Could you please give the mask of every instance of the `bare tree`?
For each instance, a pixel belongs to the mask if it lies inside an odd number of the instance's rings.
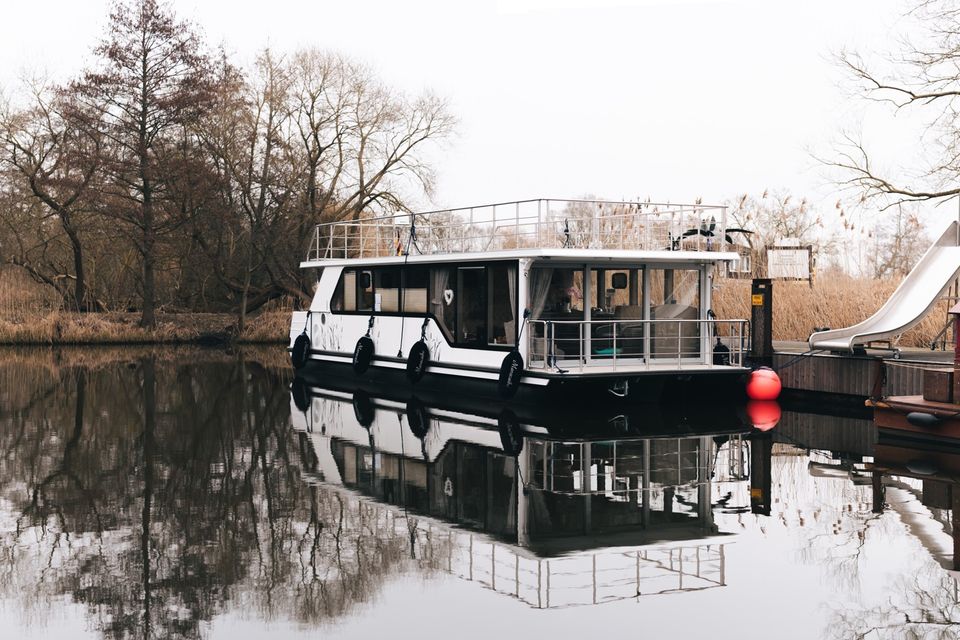
[[[868,252],[867,266],[872,277],[876,279],[901,279],[906,276],[917,262],[929,245],[929,240],[916,213],[905,209],[902,203],[897,205],[895,216],[886,221],[882,221],[865,233],[873,250]]]
[[[826,162],[842,172],[841,184],[860,192],[865,199],[880,199],[885,207],[893,203],[947,198],[960,195],[960,124],[960,67],[955,63],[960,55],[960,9],[950,0],[917,0],[911,13],[924,25],[926,32],[918,41],[905,43],[902,53],[888,56],[884,62],[868,62],[860,53],[845,51],[838,56],[841,66],[853,80],[858,91],[869,100],[887,104],[896,112],[908,110],[926,118],[928,134],[940,148],[937,159],[913,178],[890,175],[881,169],[865,143],[856,135],[846,134],[838,156]]]
[[[729,213],[732,221],[731,228],[748,232],[737,235],[750,248],[751,262],[755,270],[761,270],[766,262],[766,247],[774,245],[782,238],[795,238],[804,246],[811,246],[817,257],[828,257],[836,253],[838,242],[836,238],[824,233],[825,226],[823,214],[815,210],[805,198],[797,198],[787,192],[771,192],[767,190],[758,198],[745,194],[729,204]],[[842,210],[839,215],[844,216]]]
[[[451,133],[453,122],[443,102],[427,94],[411,101],[385,87],[365,68],[336,55],[305,49],[284,60],[266,50],[259,58],[249,78],[242,79],[226,60],[220,65],[215,113],[210,114],[198,131],[210,151],[228,207],[230,246],[220,245],[215,237],[202,238],[208,255],[216,256],[221,282],[239,301],[240,316],[271,299],[284,295],[309,301],[310,288],[299,268],[313,224],[358,217],[371,212],[409,210],[409,198],[432,189],[433,175],[420,150]]]
[[[176,19],[169,7],[154,0],[131,0],[115,4],[111,13],[107,38],[94,50],[100,61],[96,69],[87,72],[73,87],[78,99],[91,109],[100,109],[98,116],[107,154],[105,166],[108,176],[107,190],[111,200],[102,211],[126,226],[140,256],[142,269],[142,326],[154,327],[156,323],[156,270],[160,237],[182,222],[165,200],[168,196],[160,172],[162,156],[176,142],[170,140],[184,125],[192,122],[201,114],[209,97],[207,82],[208,64],[201,42],[191,25]]]
[[[34,278],[53,287],[69,306],[84,310],[91,306],[99,307],[94,296],[88,299],[81,231],[90,215],[91,197],[96,190],[101,164],[101,140],[97,128],[89,126],[96,116],[82,113],[79,106],[70,102],[70,96],[42,81],[28,83],[30,104],[18,110],[8,106],[0,112],[0,164],[8,169],[7,175],[12,183],[42,205],[39,233],[30,238],[25,235],[39,229],[34,225],[15,222],[8,226],[20,240],[21,252],[7,254],[7,259],[27,270]],[[54,218],[68,242],[72,271],[53,257],[60,253],[50,248],[60,234],[50,232],[44,220]],[[72,280],[73,288],[65,284]]]

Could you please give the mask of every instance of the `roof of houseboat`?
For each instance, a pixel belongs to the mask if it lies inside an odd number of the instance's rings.
[[[711,262],[736,260],[736,252],[726,251],[733,243],[727,233],[726,206],[717,205],[587,200],[534,199],[416,213],[404,212],[385,215],[358,213],[351,218],[317,225],[303,268],[362,262],[385,264],[397,262],[438,262],[519,258],[664,262]]]
[[[589,249],[525,249],[519,249],[464,253],[435,253],[386,256],[370,256],[347,258],[335,258],[309,259],[301,262],[301,268],[342,266],[349,265],[385,265],[396,264],[476,262],[483,261],[529,259],[562,262],[568,261],[597,263],[604,262],[629,264],[644,263],[680,263],[693,264],[736,260],[739,256],[736,252],[720,251],[690,251],[686,250],[668,251]]]

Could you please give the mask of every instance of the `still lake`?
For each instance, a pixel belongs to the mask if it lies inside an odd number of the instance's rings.
[[[681,408],[656,415],[595,415],[579,425],[507,424],[493,416],[312,386],[295,386],[282,347],[233,352],[195,349],[21,349],[0,351],[0,638],[583,638],[587,637],[842,638],[939,638],[960,636],[960,596],[953,567],[951,454],[878,443],[871,422],[858,415],[839,418],[785,410],[777,427],[762,433],[721,407],[714,424],[690,423]]]

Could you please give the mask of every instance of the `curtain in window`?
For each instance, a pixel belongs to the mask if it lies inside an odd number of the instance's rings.
[[[450,270],[442,268],[431,269],[431,288],[432,296],[430,301],[431,307],[431,312],[437,319],[445,319],[445,311],[444,292],[448,287]]]
[[[506,270],[508,287],[509,305],[511,312],[511,319],[505,327],[506,338],[509,344],[515,344],[516,338],[516,331],[518,314],[516,294],[517,282],[517,269],[516,265],[509,265]]]
[[[539,318],[542,313],[545,306],[550,289],[554,270],[553,268],[535,268],[530,270],[530,299],[532,318],[535,319]]]

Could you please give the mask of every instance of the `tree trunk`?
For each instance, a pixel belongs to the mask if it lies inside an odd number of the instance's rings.
[[[86,293],[82,246],[75,230],[67,223],[63,225],[72,247],[75,273],[75,277],[74,296],[77,310],[83,312],[88,311],[89,307],[86,302]]]
[[[153,209],[149,186],[144,190],[143,213],[143,240],[141,249],[143,264],[143,279],[142,312],[140,325],[145,328],[152,329],[156,327],[155,301],[156,296],[155,279],[155,245],[153,213]]]

